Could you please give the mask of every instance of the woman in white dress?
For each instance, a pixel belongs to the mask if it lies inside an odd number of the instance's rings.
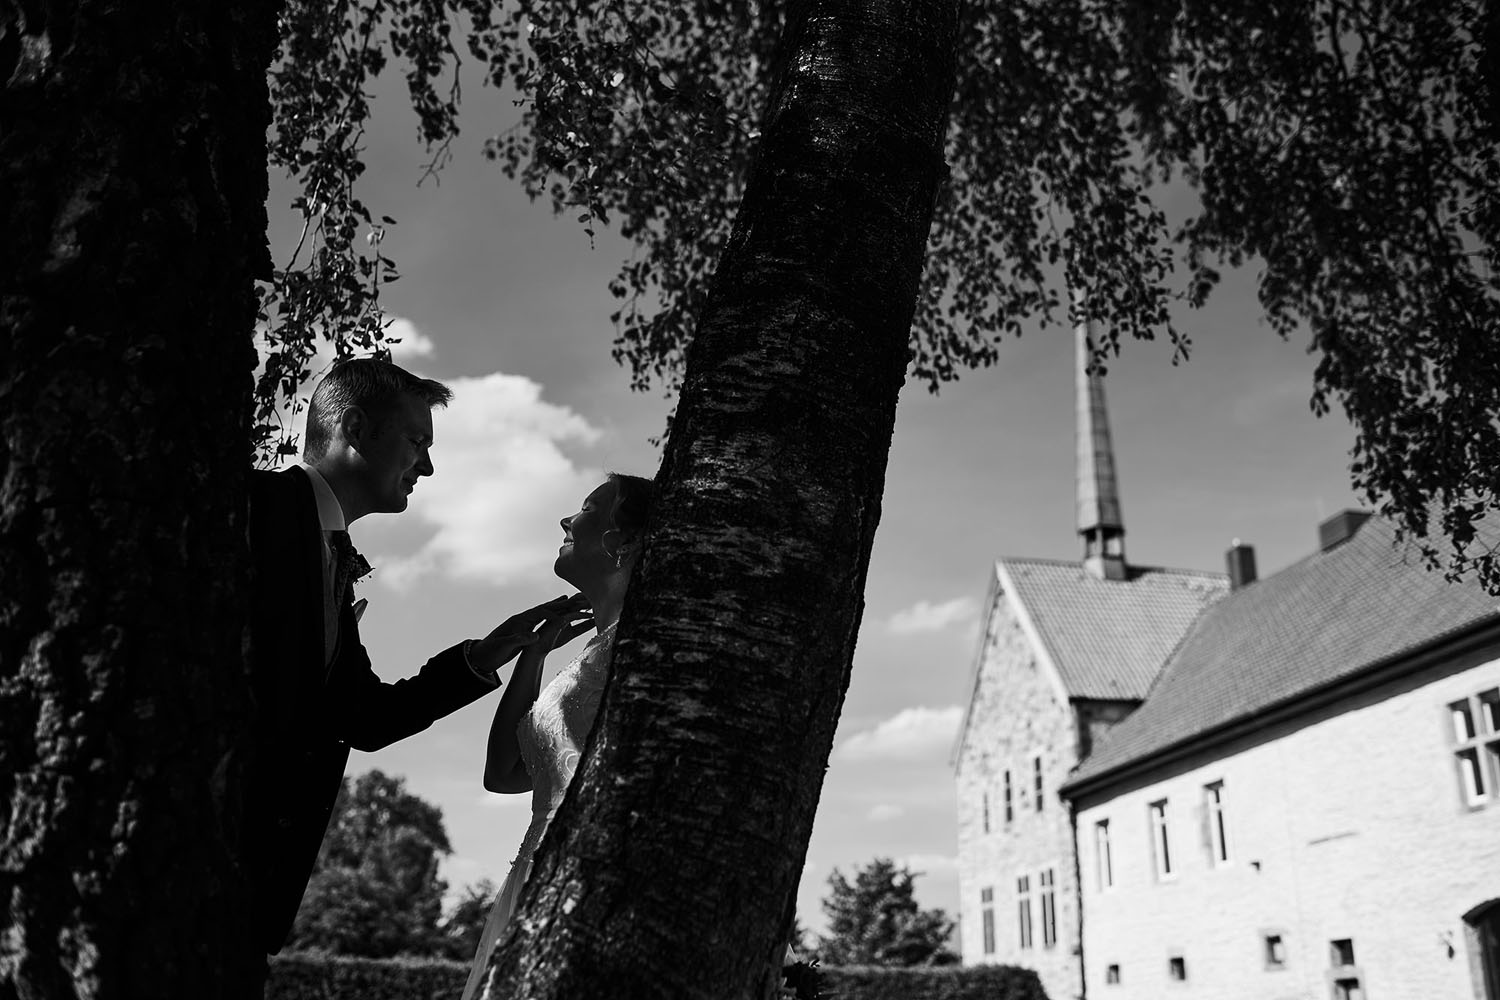
[[[485,788],[497,793],[532,793],[532,817],[517,855],[486,922],[463,995],[463,1000],[490,1000],[488,959],[510,918],[547,824],[563,800],[597,711],[608,674],[614,634],[654,492],[652,481],[613,473],[585,499],[579,511],[560,522],[565,536],[553,568],[556,575],[577,587],[581,594],[542,624],[538,641],[522,651],[498,706],[490,732],[484,776]],[[584,608],[591,608],[596,632],[580,654],[541,691],[540,682],[546,652],[586,630],[590,622],[576,624]]]

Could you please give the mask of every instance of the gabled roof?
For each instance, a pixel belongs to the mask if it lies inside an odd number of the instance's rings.
[[[1175,651],[1144,704],[1109,732],[1069,780],[1064,791],[1175,748],[1207,740],[1217,730],[1308,695],[1490,619],[1500,620],[1500,605],[1475,582],[1448,583],[1440,572],[1426,570],[1413,546],[1395,546],[1393,526],[1373,517],[1349,540],[1235,592],[1206,611]]]
[[[1087,573],[1081,563],[1007,558],[999,560],[1015,591],[1013,598],[1025,609],[1058,672],[1069,698],[1143,700],[1165,661],[1200,614],[1227,592],[1227,579],[1221,574],[1131,566],[1127,580],[1099,580]]]

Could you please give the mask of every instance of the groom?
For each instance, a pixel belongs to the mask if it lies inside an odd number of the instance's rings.
[[[347,526],[369,513],[401,513],[421,478],[432,475],[433,407],[447,405],[452,392],[440,382],[419,378],[389,362],[359,358],[337,364],[317,386],[309,406],[303,465],[278,473],[252,472],[249,529],[252,564],[251,666],[256,709],[255,752],[245,809],[246,855],[254,898],[253,925],[259,947],[274,954],[285,942],[316,859],[351,749],[373,751],[413,734],[498,687],[497,669],[539,636],[532,629],[549,618],[581,619],[576,602],[559,599],[513,616],[481,640],[468,640],[438,653],[412,677],[386,684],[377,677],[360,639],[351,583],[368,568],[349,543]]]

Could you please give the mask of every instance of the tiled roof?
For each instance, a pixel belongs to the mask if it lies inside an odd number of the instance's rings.
[[[1100,580],[1086,573],[1081,563],[1005,558],[999,562],[1047,649],[1070,698],[1143,699],[1168,656],[1203,610],[1227,593],[1227,583],[1224,575],[1178,570],[1132,567],[1127,581]]]
[[[1474,582],[1448,584],[1440,571],[1427,571],[1411,546],[1395,547],[1393,526],[1373,517],[1349,540],[1234,593],[1205,612],[1170,659],[1145,703],[1110,732],[1068,781],[1071,786],[1207,735],[1216,729],[1357,674],[1367,668],[1490,619],[1500,619],[1500,605]]]

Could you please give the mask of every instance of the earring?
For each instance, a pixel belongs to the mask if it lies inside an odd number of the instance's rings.
[[[622,567],[623,552],[618,550],[617,550],[615,558],[615,565],[618,570]]]

